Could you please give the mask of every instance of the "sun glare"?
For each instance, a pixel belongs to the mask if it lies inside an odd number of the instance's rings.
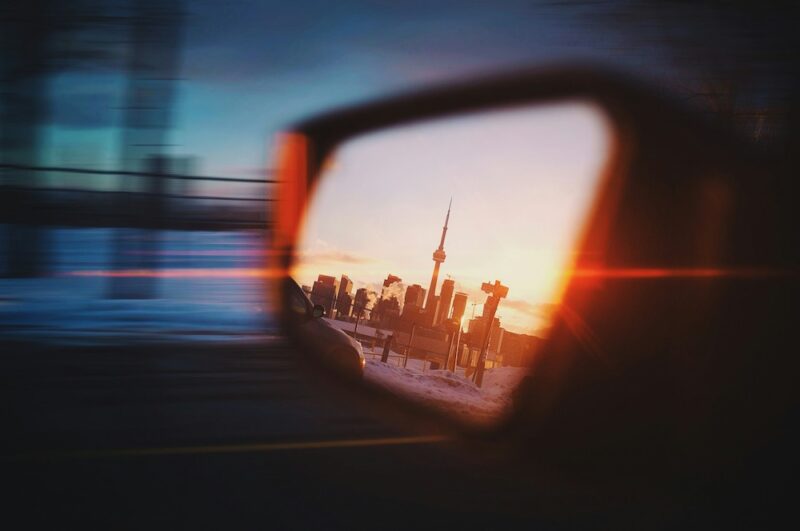
[[[569,259],[608,154],[610,137],[606,118],[593,106],[578,102],[554,105],[492,111],[392,128],[354,139],[340,147],[333,162],[327,165],[304,222],[293,276],[310,291],[321,275],[350,278],[354,289],[364,288],[379,301],[388,274],[401,277],[398,316],[401,320],[409,286],[419,285],[427,294],[419,305],[424,314],[432,287],[441,304],[439,320],[479,317],[487,295],[481,283],[499,281],[510,289],[496,311],[503,328],[516,333],[540,334],[546,331],[562,273],[570,266]],[[453,291],[465,294],[469,304],[460,316],[453,313]],[[440,262],[433,252],[442,249]],[[444,293],[445,280],[453,283]]]

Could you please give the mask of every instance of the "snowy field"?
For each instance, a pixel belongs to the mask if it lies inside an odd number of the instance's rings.
[[[500,419],[512,404],[511,393],[527,372],[528,368],[504,367],[485,370],[482,388],[478,387],[464,375],[464,368],[458,367],[455,373],[439,369],[431,370],[429,362],[414,358],[406,360],[402,353],[390,350],[387,363],[381,363],[382,348],[372,350],[368,347],[363,347],[367,361],[364,376],[367,381],[380,386],[398,395],[441,410],[467,421],[480,424],[489,424]],[[386,330],[380,331],[361,322],[358,328],[359,337],[384,337],[390,333]],[[327,319],[330,324],[352,334],[355,324],[346,322]]]
[[[262,280],[249,274],[261,267],[264,247],[257,235],[243,232],[207,232],[161,231],[155,257],[155,297],[147,299],[112,299],[107,297],[112,280],[106,273],[112,269],[111,256],[114,229],[55,229],[48,232],[48,258],[50,273],[47,277],[31,279],[0,279],[0,334],[6,337],[75,343],[187,340],[247,340],[276,332]]]
[[[428,406],[434,407],[472,423],[489,424],[498,420],[508,411],[512,404],[512,392],[527,372],[527,368],[507,367],[487,369],[484,375],[483,385],[480,389],[469,379],[464,376],[463,369],[459,368],[456,373],[440,369],[430,370],[427,363],[422,360],[410,359],[404,369],[402,365],[402,355],[392,351],[389,363],[381,363],[379,353],[365,352],[367,359],[364,376],[367,381],[380,386],[398,395]]]

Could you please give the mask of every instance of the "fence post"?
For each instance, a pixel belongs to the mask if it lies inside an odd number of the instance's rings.
[[[392,334],[385,340],[381,360],[382,363],[387,363],[390,349],[394,338],[394,334]]]

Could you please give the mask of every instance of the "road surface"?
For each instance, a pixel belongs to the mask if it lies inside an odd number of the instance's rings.
[[[14,493],[4,500],[29,528],[45,525],[60,528],[99,526],[109,529],[174,528],[198,527],[213,528],[310,529],[457,526],[475,528],[490,528],[533,520],[539,529],[551,526],[530,504],[536,490],[483,460],[467,458],[463,449],[435,431],[400,428],[369,407],[329,391],[301,367],[293,350],[277,337],[259,344],[117,348],[108,347],[44,349],[18,344],[3,344],[3,380],[5,394],[3,456],[6,482]]]

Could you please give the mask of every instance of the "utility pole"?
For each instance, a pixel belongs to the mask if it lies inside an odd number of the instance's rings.
[[[457,334],[456,341],[455,352],[453,353],[453,357],[452,368],[451,372],[455,372],[457,367],[460,350],[460,340],[462,332],[463,326],[463,315],[459,322],[459,326]]]
[[[445,321],[446,326],[449,333],[449,338],[448,347],[443,366],[446,371],[449,368],[451,355],[456,332],[455,327],[455,322],[451,321]]]
[[[407,345],[404,358],[403,367],[406,368],[409,355],[410,348],[412,347],[415,334],[416,322],[412,322],[412,326],[408,345]]]
[[[391,334],[385,339],[381,359],[381,363],[387,363],[388,361],[389,354],[394,337],[394,334]]]
[[[461,330],[463,323],[463,317],[459,320],[454,320],[456,319],[446,321],[447,329],[450,335],[448,347],[444,365],[444,369],[454,372],[458,357],[458,344],[460,340]],[[456,360],[451,365],[451,359]]]
[[[363,312],[363,307],[357,306],[356,309],[357,314],[356,315],[356,321],[354,329],[354,338],[357,342],[358,341],[357,334],[358,325],[362,314]]]
[[[501,298],[505,298],[508,293],[508,287],[501,284],[497,279],[494,284],[486,282],[482,284],[482,291],[489,294],[485,303],[483,317],[485,330],[485,334],[477,363],[475,374],[475,382],[478,387],[482,386],[483,375],[485,368],[485,363],[492,327],[499,302]]]

